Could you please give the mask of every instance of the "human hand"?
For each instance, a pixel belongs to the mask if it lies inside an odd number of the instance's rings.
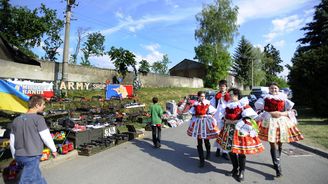
[[[278,118],[282,116],[282,113],[278,111],[272,111],[274,112],[270,112],[271,116],[274,118]]]
[[[57,156],[57,152],[52,152],[52,155],[55,159]]]

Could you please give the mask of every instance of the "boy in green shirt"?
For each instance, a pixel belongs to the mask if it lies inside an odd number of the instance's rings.
[[[161,139],[161,131],[162,119],[161,119],[163,112],[162,108],[158,103],[158,99],[157,97],[153,97],[152,102],[153,100],[153,104],[150,106],[149,110],[151,118],[152,137],[153,143],[155,148],[157,148],[161,147],[161,143],[160,145]]]

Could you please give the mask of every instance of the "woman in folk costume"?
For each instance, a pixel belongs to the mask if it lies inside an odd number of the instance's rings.
[[[264,111],[258,115],[257,121],[259,122],[259,136],[261,140],[270,142],[270,151],[273,163],[274,168],[276,171],[276,176],[278,177],[282,176],[281,166],[280,159],[282,147],[282,143],[286,143],[298,141],[303,139],[302,135],[296,126],[297,122],[295,117],[296,113],[293,109],[294,104],[292,101],[288,100],[286,95],[279,92],[279,88],[276,82],[269,85],[269,94],[259,99],[255,102],[255,106],[257,110]]]
[[[226,105],[230,99],[230,97],[228,93],[227,92],[227,81],[225,80],[220,80],[219,83],[219,90],[215,96],[210,100],[210,104],[214,107],[216,108],[216,113],[215,111],[214,117],[216,120],[218,124],[218,128],[221,130],[222,129],[224,124],[222,120]],[[216,153],[216,157],[220,157],[220,153],[222,153],[222,157],[226,159],[227,160],[229,160],[228,153],[229,152],[224,151],[215,141],[215,145],[213,146],[217,147]]]
[[[229,175],[236,177],[240,181],[244,180],[244,175],[246,158],[246,154],[254,154],[262,152],[264,148],[257,134],[257,123],[251,118],[255,118],[257,115],[255,111],[249,106],[247,97],[240,99],[240,90],[233,88],[228,91],[231,99],[230,101],[226,106],[224,117],[224,126],[219,135],[217,142],[223,149],[229,152],[230,159],[232,163],[233,168]]]
[[[205,93],[199,90],[198,95],[199,100],[195,102],[193,107],[189,111],[193,116],[190,121],[190,123],[187,132],[188,135],[197,139],[197,148],[199,156],[200,161],[199,163],[199,167],[204,167],[205,161],[203,149],[203,140],[204,140],[206,151],[206,159],[210,159],[210,144],[209,139],[214,139],[218,137],[219,131],[216,121],[213,117],[212,115],[215,113],[216,109],[212,106],[211,106],[209,101],[205,99]]]

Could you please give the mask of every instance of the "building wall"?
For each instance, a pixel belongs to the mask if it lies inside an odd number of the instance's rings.
[[[62,72],[62,64],[60,63],[44,61],[41,61],[41,66],[28,65],[0,59],[0,78],[9,78],[26,79],[35,80],[50,81],[61,80]],[[190,78],[174,76],[161,75],[149,73],[148,75],[140,75],[140,79],[144,87],[179,87],[202,88],[203,86],[203,80],[198,78]],[[117,74],[114,70],[108,69],[104,69],[92,67],[86,67],[78,65],[69,65],[68,70],[68,81],[80,82],[101,83],[105,83],[106,79],[112,81],[112,78]],[[132,84],[133,79],[134,77],[133,73],[129,73],[126,77],[122,83],[125,84]]]

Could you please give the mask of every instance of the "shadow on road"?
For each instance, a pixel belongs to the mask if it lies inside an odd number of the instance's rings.
[[[144,152],[151,156],[166,162],[186,172],[193,173],[200,173],[215,172],[225,174],[230,171],[219,169],[217,168],[210,163],[206,161],[204,168],[199,168],[198,165],[199,161],[196,148],[191,148],[186,145],[170,141],[162,140],[161,142],[162,146],[159,150],[153,147],[151,139],[147,138],[141,140],[134,139],[132,143],[140,148]]]

